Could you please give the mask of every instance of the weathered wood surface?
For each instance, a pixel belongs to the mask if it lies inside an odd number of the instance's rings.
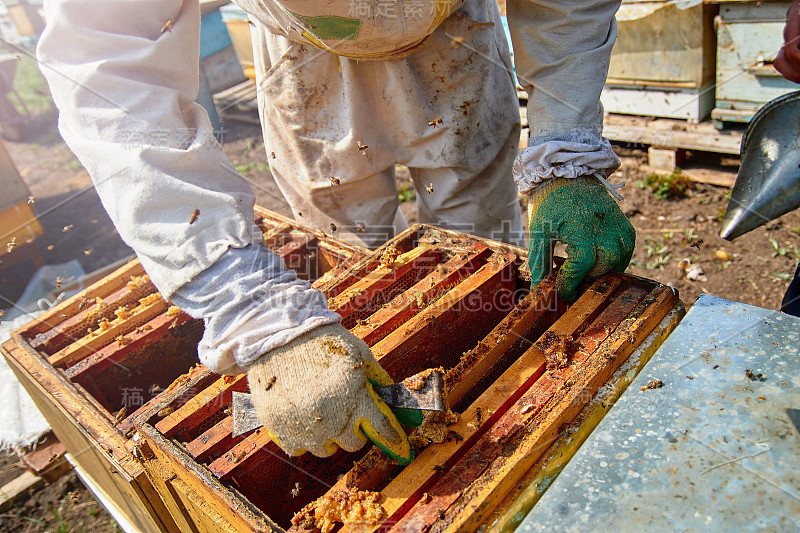
[[[666,314],[677,301],[677,297],[669,287],[655,289],[643,299],[623,322],[623,327],[616,331],[590,356],[579,364],[570,387],[562,387],[530,418],[530,422],[519,425],[513,433],[504,432],[502,424],[498,424],[498,435],[492,436],[502,442],[505,453],[497,457],[476,457],[478,462],[470,470],[478,474],[470,485],[457,495],[457,500],[447,507],[445,519],[434,524],[430,531],[474,531],[505,495],[557,437],[562,426],[572,420],[579,411]],[[521,412],[536,399],[532,397],[519,407]]]
[[[49,357],[49,362],[55,367],[73,365],[85,357],[95,352],[101,348],[114,342],[118,337],[126,335],[167,310],[167,304],[160,296],[157,300],[147,305],[141,305],[131,310],[130,316],[124,319],[116,318],[110,321],[108,329],[104,330],[100,328],[70,344]]]
[[[74,296],[50,309],[24,326],[25,337],[36,342],[35,337],[58,326],[70,317],[74,316],[81,311],[80,306],[82,302],[88,298],[93,302],[96,296],[103,297],[125,287],[131,276],[138,276],[145,273],[138,260],[134,260],[107,276],[97,283],[83,290]]]

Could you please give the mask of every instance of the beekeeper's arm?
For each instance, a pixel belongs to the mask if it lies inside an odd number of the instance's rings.
[[[388,408],[372,396],[367,377],[383,383],[388,380],[365,345],[341,327],[338,315],[328,310],[326,297],[285,269],[282,260],[264,248],[263,239],[253,220],[254,192],[236,171],[216,142],[206,111],[194,102],[197,95],[200,15],[198,1],[162,0],[55,0],[44,3],[48,23],[38,48],[38,59],[60,113],[59,128],[62,136],[90,174],[103,204],[125,242],[133,248],[161,294],[195,317],[205,318],[206,329],[199,350],[202,362],[217,372],[234,373],[250,368],[251,391],[261,411],[282,405],[282,417],[262,420],[289,454],[308,450],[319,455],[332,454],[338,444],[350,450],[363,446],[365,432],[403,460],[410,457],[408,442]],[[332,384],[331,379],[346,374],[348,378]],[[296,394],[288,401],[289,389]]]
[[[531,133],[528,147],[519,153],[514,165],[514,175],[522,193],[529,195],[530,248],[529,259],[534,283],[538,283],[552,269],[551,245],[556,240],[567,244],[568,257],[557,278],[557,288],[565,300],[575,299],[578,284],[586,277],[595,277],[612,270],[624,270],[630,261],[635,241],[635,231],[612,198],[603,182],[620,164],[608,141],[602,138],[603,110],[599,100],[607,74],[610,55],[616,36],[615,14],[620,0],[585,2],[566,0],[546,0],[536,1],[508,0],[507,5],[517,76],[529,95],[527,111]]]

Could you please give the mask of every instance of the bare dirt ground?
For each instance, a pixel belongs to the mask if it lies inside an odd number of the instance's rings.
[[[646,159],[646,151],[617,147],[625,163],[613,181],[624,179],[629,184],[623,190],[622,209],[636,228],[638,235],[636,251],[628,272],[674,285],[688,307],[702,292],[771,309],[777,309],[800,256],[797,246],[800,229],[800,213],[791,213],[730,243],[717,237],[720,221],[727,204],[727,188],[696,184],[687,189],[684,195],[669,197],[655,191],[647,183],[648,173],[640,168]],[[34,242],[46,263],[53,264],[78,259],[87,273],[128,256],[133,253],[121,240],[102,207],[86,172],[55,131],[55,114],[51,111],[39,115],[33,132],[25,142],[4,142],[36,202],[35,208],[46,232]],[[93,499],[72,472],[18,504],[0,516],[0,531],[114,531],[117,527],[111,518]],[[258,204],[285,215],[292,215],[269,173],[259,127],[229,122],[223,135],[223,149],[255,190]],[[0,263],[0,297],[14,302],[35,270],[32,263],[25,261],[6,269]],[[413,189],[406,173],[399,169],[398,180],[403,210],[410,222],[416,221]],[[14,454],[0,453],[0,485],[22,473]],[[708,160],[719,168],[736,171],[738,160],[715,158],[706,154],[694,154],[695,159]]]

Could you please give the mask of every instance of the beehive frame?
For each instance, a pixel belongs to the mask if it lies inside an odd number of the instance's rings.
[[[148,391],[148,379],[158,375],[163,387],[188,370],[193,380],[188,386],[208,381],[211,372],[197,364],[196,346],[202,332],[202,324],[170,307],[156,292],[138,261],[134,260],[17,330],[1,349],[15,373],[75,460],[124,517],[140,531],[181,531],[144,473],[141,463],[132,456],[133,415],[163,404],[162,396],[175,403],[174,389]],[[267,246],[281,256],[290,268],[295,268],[299,277],[312,281],[315,287],[324,287],[345,271],[341,265],[353,263],[366,255],[367,251],[259,207],[255,208],[256,223],[264,233]],[[139,395],[140,403],[131,402],[134,393]]]
[[[246,390],[244,378],[221,378],[194,391],[195,399],[162,418],[151,413],[136,418],[139,450],[155,485],[174,514],[180,515],[185,527],[215,530],[283,531],[290,526],[290,515],[320,496],[367,490],[380,491],[384,517],[377,525],[349,524],[362,530],[437,531],[473,531],[484,521],[527,471],[634,350],[654,331],[674,328],[679,301],[672,289],[648,280],[612,273],[585,287],[579,300],[567,308],[557,300],[551,277],[529,292],[524,279],[524,251],[497,243],[424,226],[415,226],[356,264],[327,289],[330,307],[343,315],[343,323],[366,342],[396,381],[432,365],[447,368],[448,400],[460,413],[460,420],[450,427],[447,442],[430,445],[404,470],[371,449],[321,460],[305,456],[293,460],[282,454],[262,429],[235,439],[230,434],[230,416],[225,411],[232,390]],[[551,367],[567,352],[570,363],[564,368]],[[300,489],[294,480],[315,478]]]

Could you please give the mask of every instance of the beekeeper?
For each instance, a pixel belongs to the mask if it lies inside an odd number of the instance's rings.
[[[508,1],[508,17],[516,55],[516,73],[529,94],[530,146],[518,154],[519,116],[508,46],[494,0],[352,0],[336,2],[243,0],[236,2],[251,15],[260,114],[271,172],[298,219],[324,229],[366,227],[352,236],[366,246],[376,246],[403,225],[393,171],[395,163],[407,165],[416,185],[420,220],[493,238],[514,240],[522,230],[516,185],[530,197],[531,266],[535,283],[551,269],[551,241],[566,242],[569,258],[559,273],[558,287],[564,299],[574,299],[579,281],[627,265],[633,249],[635,233],[609,194],[605,179],[620,163],[602,136],[602,109],[599,100],[616,31],[614,17],[619,1],[578,2],[568,0]],[[58,109],[61,135],[89,172],[104,205],[126,243],[134,249],[161,294],[194,317],[204,317],[206,328],[199,350],[202,362],[219,373],[247,372],[257,412],[278,445],[288,453],[328,456],[339,447],[353,451],[370,439],[403,464],[413,457],[405,434],[392,412],[376,397],[366,379],[385,384],[392,382],[363,343],[344,329],[322,295],[285,268],[278,257],[266,250],[253,220],[254,193],[216,144],[206,112],[195,102],[198,89],[199,4],[192,0],[52,0],[44,3],[48,23],[37,51]]]

